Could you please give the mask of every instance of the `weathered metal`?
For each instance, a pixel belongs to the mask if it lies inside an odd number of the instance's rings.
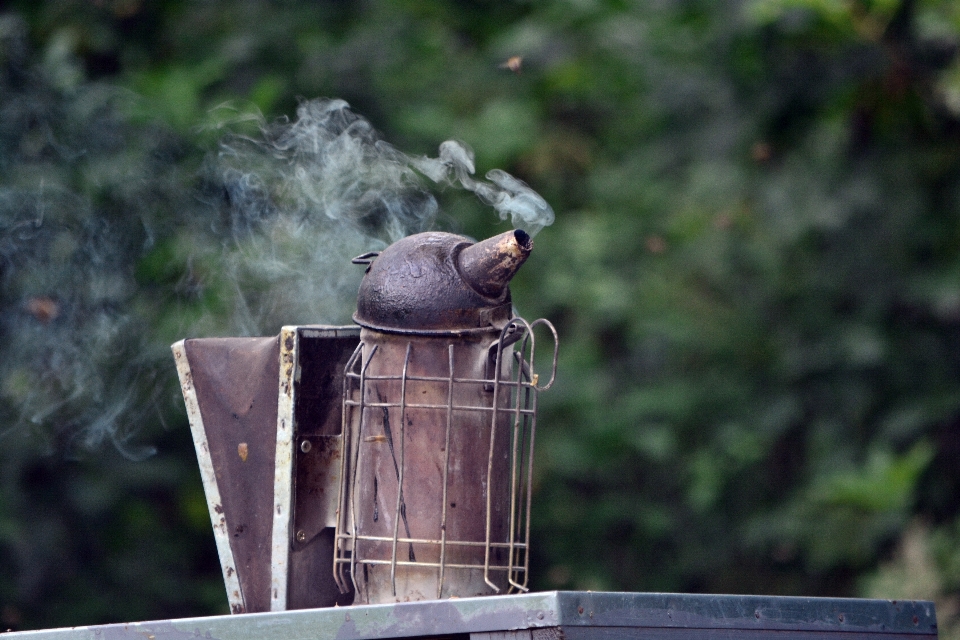
[[[231,610],[236,613],[325,606],[348,602],[332,579],[333,531],[339,482],[339,438],[343,366],[359,341],[357,327],[284,327],[280,335],[268,338],[224,338],[185,340],[173,346],[216,538]],[[306,451],[299,445],[311,442]]]
[[[358,604],[484,595],[526,589],[528,564],[530,467],[535,425],[536,393],[550,385],[538,385],[532,366],[534,338],[531,326],[520,318],[511,319],[509,281],[533,249],[529,235],[517,229],[479,243],[452,234],[426,233],[403,239],[377,255],[362,256],[362,262],[370,264],[360,288],[355,321],[362,325],[360,345],[346,371],[344,397],[343,501],[337,535],[337,577],[342,589],[354,585]],[[556,346],[556,333],[547,321],[537,321],[550,328]]]
[[[554,366],[548,384],[540,386],[533,365],[534,330],[525,320],[513,318],[508,282],[533,249],[529,236],[518,229],[478,243],[454,234],[430,233],[405,238],[381,252],[357,259],[370,265],[360,288],[356,320],[362,327],[284,327],[278,337],[186,340],[174,345],[195,436],[232,611],[240,613],[347,604],[358,586],[358,603],[467,596],[527,589],[530,483],[537,392],[551,385],[555,371],[556,331],[544,320],[554,340]]]
[[[532,250],[532,242],[526,233],[516,229],[476,244],[466,237],[447,233],[431,232],[409,236],[391,245],[379,254],[361,257],[370,265],[360,287],[354,320],[363,327],[384,332],[421,333],[485,331],[492,328],[499,330],[513,315],[508,283]]]
[[[204,477],[204,486],[222,560],[232,557],[233,563],[222,563],[226,585],[232,585],[236,573],[240,588],[227,589],[232,612],[269,610],[270,579],[269,540],[272,523],[274,462],[276,445],[278,357],[279,341],[273,338],[219,338],[181,341],[173,351],[182,354],[177,360],[181,370],[181,381],[186,399],[191,383],[199,411],[189,414],[202,469],[207,455],[214,473]],[[204,440],[198,443],[196,437],[201,432]]]
[[[684,640],[737,640],[934,640],[937,636],[936,610],[932,602],[759,596],[573,592],[544,592],[531,594],[319,609],[81,627],[5,634],[5,640],[183,640],[198,638],[222,640],[294,640],[310,638],[333,638],[349,640],[455,636],[464,640],[612,640],[621,639]]]
[[[217,548],[228,599],[228,604],[234,613],[244,612],[244,601],[242,596],[235,557],[230,542],[227,523],[218,486],[217,476],[195,385],[185,346],[185,341],[179,341],[172,346],[196,452]]]
[[[460,273],[467,284],[483,296],[498,299],[502,296],[509,282],[528,257],[533,247],[533,242],[529,235],[522,230],[514,230],[471,245],[462,249],[456,260]]]
[[[273,506],[270,516],[272,520],[272,530],[270,554],[271,579],[269,597],[270,611],[282,611],[287,609],[287,591],[289,582],[290,532],[292,518],[293,486],[292,487],[295,429],[294,413],[295,399],[296,360],[299,343],[296,327],[283,327],[278,338],[279,349],[278,358],[279,367],[277,412],[274,447],[275,460],[272,486]]]
[[[368,603],[484,595],[507,588],[505,571],[493,574],[494,587],[485,583],[484,568],[485,546],[464,546],[461,541],[486,542],[487,495],[492,496],[492,541],[501,542],[507,538],[509,495],[509,416],[506,393],[497,402],[502,410],[493,421],[490,412],[475,409],[492,406],[492,392],[483,390],[488,373],[490,338],[474,335],[452,342],[421,336],[402,336],[365,330],[361,332],[362,356],[366,384],[352,396],[364,395],[365,406],[351,413],[352,460],[355,464],[350,506],[358,536],[353,558],[364,566],[356,577],[359,601]],[[443,590],[438,583],[441,553],[448,574]],[[398,543],[398,539],[441,540],[444,544]],[[498,547],[493,565],[504,566],[508,560]],[[492,428],[500,434],[488,456]],[[493,459],[494,473],[488,476],[488,458]],[[468,564],[474,569],[453,569]]]
[[[288,537],[290,552],[287,609],[296,609],[347,604],[352,601],[352,593],[341,594],[332,576],[334,529],[338,504],[342,416],[341,398],[344,368],[358,343],[358,327],[330,327],[306,326],[297,328],[297,347],[293,402],[295,432],[292,441],[294,466],[291,471],[293,488],[293,512]]]

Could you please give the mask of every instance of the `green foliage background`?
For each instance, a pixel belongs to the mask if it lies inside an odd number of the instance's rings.
[[[12,2],[0,21],[0,623],[21,629],[225,612],[222,584],[168,345],[183,336],[229,335],[233,293],[220,275],[217,241],[203,230],[204,156],[214,150],[227,114],[294,115],[298,97],[344,97],[403,151],[431,154],[445,138],[461,138],[475,149],[480,173],[501,166],[532,184],[558,212],[512,289],[524,316],[552,318],[562,339],[559,381],[542,399],[535,504],[534,587],[936,598],[944,636],[958,633],[951,621],[960,611],[960,56],[960,5],[948,0],[550,0],[523,2],[166,0]],[[503,229],[492,212],[468,197],[444,193],[445,225],[483,238]],[[520,74],[500,67],[510,56],[523,56]],[[127,403],[137,410],[112,416],[111,407]],[[112,420],[109,430],[89,428],[98,419]],[[63,357],[64,345],[81,344],[73,357]],[[275,333],[282,319],[258,327]]]

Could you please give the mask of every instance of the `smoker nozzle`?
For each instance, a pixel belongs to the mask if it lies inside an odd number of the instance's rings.
[[[479,294],[492,298],[498,298],[532,251],[533,245],[532,238],[525,231],[517,229],[495,236],[464,248],[460,253],[457,260],[458,269],[465,282]]]

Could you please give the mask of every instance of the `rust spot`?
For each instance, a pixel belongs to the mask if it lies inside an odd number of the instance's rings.
[[[366,442],[375,443],[373,442],[380,443],[387,441],[386,435],[376,435],[372,436],[364,437],[364,441]]]
[[[224,510],[221,504],[217,504],[215,505],[214,506],[214,511],[218,514],[223,514]]]
[[[235,527],[234,537],[238,537],[243,533],[245,529],[245,525],[241,524]]]
[[[284,348],[288,351],[292,351],[294,347],[294,335],[291,333],[286,336],[284,343]]]
[[[227,567],[227,576],[230,577],[233,575],[234,571],[235,570],[231,567]]]
[[[244,613],[244,609],[242,605],[240,604],[233,604],[231,608],[233,614],[239,614]],[[234,595],[236,596],[240,595],[235,592],[234,591]]]
[[[238,446],[238,454],[242,462],[246,462],[249,454],[249,450],[247,442],[241,442]]]

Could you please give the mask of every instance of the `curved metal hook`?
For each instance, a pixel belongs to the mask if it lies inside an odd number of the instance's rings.
[[[353,264],[364,265],[370,265],[380,253],[379,251],[374,251],[365,253],[353,258],[351,261]]]
[[[556,329],[552,323],[546,319],[542,318],[535,321],[529,326],[531,335],[533,334],[533,329],[539,326],[546,326],[552,335],[554,346],[552,362],[551,376],[547,383],[542,386],[536,386],[538,391],[543,391],[548,389],[554,384],[556,377],[558,359],[559,343],[559,337]]]

